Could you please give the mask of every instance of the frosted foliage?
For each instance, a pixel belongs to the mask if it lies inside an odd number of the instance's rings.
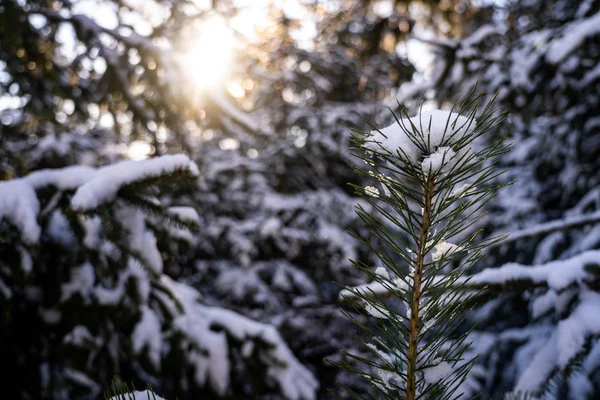
[[[86,301],[88,301],[88,295],[94,285],[95,279],[94,271],[92,266],[88,261],[82,265],[71,270],[71,277],[70,281],[62,285],[61,294],[61,301],[63,302],[71,298],[73,295],[78,294]]]
[[[72,208],[77,211],[87,211],[92,210],[103,204],[114,201],[118,191],[124,186],[129,184],[146,178],[150,178],[172,173],[178,170],[186,170],[197,176],[198,172],[197,167],[186,155],[168,155],[148,160],[136,161],[124,161],[98,169],[91,179],[77,189],[71,201]]]
[[[21,234],[24,241],[32,244],[38,242],[41,231],[37,221],[37,217],[40,207],[38,199],[32,187],[22,179],[5,182],[0,182],[0,221],[6,220],[16,227]]]
[[[168,213],[175,215],[180,219],[184,221],[198,224],[200,223],[200,219],[197,212],[193,207],[180,206],[168,207]]]
[[[600,294],[593,292],[585,292],[580,294],[580,303],[574,311],[570,314],[568,318],[559,322],[556,332],[557,338],[557,363],[561,368],[565,368],[579,353],[583,351],[586,344],[586,340],[591,336],[600,335],[600,305]]]
[[[431,155],[440,147],[450,147],[447,151],[452,150],[453,143],[472,133],[475,127],[475,122],[467,117],[443,110],[435,110],[433,111],[423,111],[420,115],[407,119],[401,119],[399,125],[396,121],[391,125],[380,130],[372,131],[369,146],[376,150],[383,149],[395,155],[400,154],[401,158],[406,160],[413,164],[417,164],[423,157]],[[439,155],[430,160],[431,164],[437,166],[441,161]],[[447,156],[455,156],[448,152]]]
[[[115,210],[115,216],[123,228],[127,232],[126,236],[131,250],[135,252],[136,254],[151,271],[158,274],[162,272],[163,264],[162,258],[156,244],[156,240],[154,234],[146,226],[145,214],[140,210],[127,206],[123,206]]]
[[[546,57],[552,63],[556,64],[564,61],[566,57],[582,44],[587,38],[600,35],[600,12],[591,17],[576,21],[568,25],[564,32],[563,36],[553,41],[548,50]]]
[[[196,381],[201,385],[208,380],[210,384],[217,393],[226,393],[230,380],[231,369],[228,356],[227,336],[232,336],[236,341],[245,343],[252,341],[259,343],[260,358],[265,364],[267,375],[275,381],[286,398],[290,400],[310,400],[315,399],[318,382],[309,370],[298,361],[273,326],[257,322],[229,310],[205,306],[197,302],[198,296],[197,292],[188,286],[163,276],[162,281],[182,304],[185,312],[174,321],[174,328],[186,337],[194,350],[190,351],[184,344],[184,351],[188,352],[190,360],[194,365]]]
[[[156,315],[149,307],[145,306],[142,309],[142,314],[141,319],[136,326],[132,334],[132,339],[133,351],[136,353],[140,353],[145,347],[150,360],[155,368],[159,370],[161,358],[161,348],[162,344],[161,325],[159,318]]]
[[[159,157],[151,160],[137,161],[127,161],[97,169],[85,166],[68,167],[61,169],[36,171],[23,178],[5,182],[0,182],[0,220],[6,220],[17,228],[20,232],[24,241],[32,244],[38,242],[41,230],[37,222],[37,216],[40,211],[39,201],[34,190],[50,186],[54,187],[60,190],[76,190],[75,194],[71,200],[71,204],[74,210],[83,212],[92,210],[101,205],[115,200],[118,190],[125,185],[149,177],[155,177],[173,172],[177,170],[185,170],[197,175],[197,167],[187,156],[181,155]],[[153,259],[151,264],[155,270],[159,270],[163,267],[157,264],[155,255],[150,255]],[[182,212],[186,218],[193,218],[188,211],[177,210],[173,212]],[[145,241],[151,240],[147,234]]]

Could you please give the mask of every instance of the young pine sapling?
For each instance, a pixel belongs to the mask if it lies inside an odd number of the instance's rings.
[[[481,209],[499,187],[495,182],[501,171],[495,167],[494,158],[510,149],[502,138],[487,144],[480,138],[505,118],[505,114],[496,112],[489,101],[479,113],[479,97],[469,96],[456,111],[422,111],[412,119],[401,105],[392,126],[369,133],[358,132],[353,139],[354,149],[367,166],[356,171],[376,181],[372,186],[354,188],[368,203],[369,209],[359,205],[356,211],[370,233],[369,241],[354,231],[353,235],[376,255],[380,265],[373,271],[372,267],[361,262],[353,262],[355,266],[369,275],[373,282],[364,286],[346,288],[341,295],[362,318],[345,311],[346,315],[361,327],[373,342],[365,343],[370,354],[366,357],[347,353],[348,360],[339,364],[365,378],[372,384],[375,394],[360,394],[361,398],[449,399],[461,396],[460,388],[474,362],[464,353],[468,348],[468,330],[464,328],[465,311],[472,306],[477,292],[468,286],[467,270],[481,258],[483,248],[503,238],[496,238],[477,242],[476,222],[482,217]],[[348,388],[356,397],[360,395]]]

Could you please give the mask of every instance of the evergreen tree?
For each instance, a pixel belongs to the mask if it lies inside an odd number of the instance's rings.
[[[241,359],[261,365],[264,382],[291,399],[313,398],[317,383],[311,373],[297,361],[273,327],[256,322],[230,311],[200,303],[202,296],[198,291],[165,275],[162,248],[156,237],[190,241],[189,227],[198,229],[199,219],[193,207],[166,206],[158,200],[161,193],[188,180],[197,179],[198,169],[187,156],[162,156],[146,161],[126,161],[99,168],[80,166],[39,170],[20,178],[0,183],[1,261],[0,276],[4,368],[11,383],[3,391],[11,398],[40,395],[53,398],[97,396],[105,382],[114,374],[139,383],[153,383],[157,389],[181,398],[195,397],[205,385],[220,396],[228,393],[231,373],[230,358],[237,348]]]

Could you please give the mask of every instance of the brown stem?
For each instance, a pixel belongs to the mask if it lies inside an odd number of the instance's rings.
[[[428,178],[425,191],[423,212],[419,236],[417,242],[417,256],[413,279],[413,292],[411,308],[409,337],[407,353],[407,373],[406,400],[415,400],[416,396],[416,372],[418,353],[418,347],[419,313],[422,281],[428,237],[430,226],[433,193],[434,191],[434,179]]]

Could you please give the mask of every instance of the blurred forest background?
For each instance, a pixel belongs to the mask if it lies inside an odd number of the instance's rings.
[[[510,137],[515,150],[501,158],[500,165],[511,169],[500,179],[517,183],[502,189],[478,224],[486,236],[510,232],[508,241],[491,249],[478,268],[492,268],[513,263],[571,273],[568,284],[557,285],[551,277],[511,279],[493,286],[496,295],[471,315],[479,324],[471,337],[480,359],[464,386],[464,393],[496,399],[516,387],[538,393],[553,381],[556,399],[600,399],[600,305],[588,301],[600,288],[600,58],[600,1],[542,0],[414,0],[0,0],[0,360],[3,399],[98,398],[114,374],[139,388],[149,384],[166,398],[292,399],[331,399],[339,381],[360,391],[365,382],[323,361],[339,359],[342,350],[363,352],[354,337],[359,330],[339,313],[338,286],[366,283],[348,259],[379,265],[376,259],[345,232],[348,227],[364,231],[353,210],[359,200],[347,183],[364,184],[352,171],[358,161],[348,149],[351,130],[391,124],[397,100],[415,114],[419,108],[449,108],[457,97],[474,88],[510,112],[510,118],[493,133]],[[165,159],[161,155],[186,153],[198,168],[182,163],[161,175],[119,183],[111,197],[96,191],[98,204],[76,202],[89,174],[105,174],[105,185],[132,164],[118,164],[116,170],[94,169],[124,160]],[[556,346],[577,346],[577,368],[557,355]],[[569,318],[582,328],[564,332]],[[60,168],[55,175],[35,171]]]

